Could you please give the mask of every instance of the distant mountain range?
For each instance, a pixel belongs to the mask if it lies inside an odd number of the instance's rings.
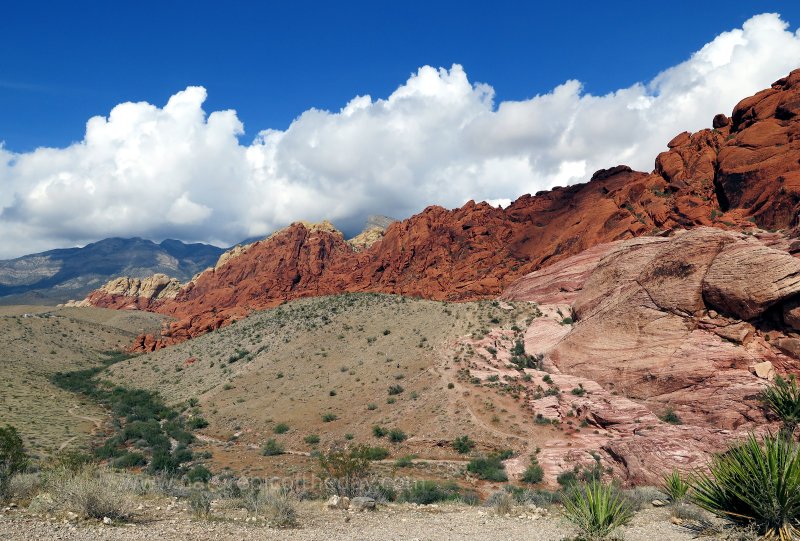
[[[205,269],[214,265],[224,249],[201,243],[187,244],[170,238],[159,243],[140,238],[108,238],[80,248],[57,249],[8,260],[0,260],[0,304],[49,304],[62,303],[72,299],[80,299],[112,278],[120,276],[145,277],[161,272],[184,281]]]

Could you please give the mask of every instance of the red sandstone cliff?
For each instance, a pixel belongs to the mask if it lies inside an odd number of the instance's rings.
[[[529,272],[602,243],[702,225],[731,229],[780,229],[796,227],[800,197],[800,69],[737,105],[730,118],[718,114],[711,129],[677,135],[656,159],[653,173],[636,172],[625,166],[598,171],[589,182],[521,197],[505,210],[471,202],[453,211],[433,206],[408,219],[391,225],[381,240],[357,253],[337,231],[296,223],[192,281],[173,298],[142,301],[96,291],[87,299],[92,305],[118,308],[131,305],[170,315],[178,319],[158,337],[139,337],[136,349],[153,350],[213,330],[256,309],[267,308],[298,297],[361,291],[396,293],[442,300],[466,300],[496,296],[510,283]]]

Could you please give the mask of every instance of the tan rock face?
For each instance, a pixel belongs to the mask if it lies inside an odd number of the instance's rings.
[[[739,240],[728,245],[719,253],[703,278],[702,291],[706,301],[709,305],[745,320],[761,315],[771,306],[800,292],[800,260],[790,256],[784,252],[766,247],[755,240]]]
[[[82,305],[90,305],[109,308],[132,309],[147,309],[157,302],[175,298],[181,290],[182,284],[176,279],[163,274],[156,274],[143,279],[126,277],[121,277],[110,281],[99,289],[89,295]]]

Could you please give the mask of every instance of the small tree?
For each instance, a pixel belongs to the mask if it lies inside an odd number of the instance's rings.
[[[363,445],[357,445],[351,448],[333,449],[327,453],[320,454],[319,461],[323,477],[329,484],[336,495],[352,497],[357,495],[360,483],[370,472],[370,449]]]
[[[17,430],[12,426],[8,425],[4,428],[0,428],[0,500],[4,500],[8,493],[8,489],[11,477],[15,474],[25,470],[28,464],[28,457],[24,447],[23,442]]]
[[[797,426],[800,421],[800,388],[794,375],[790,375],[787,380],[778,375],[772,384],[767,385],[760,395],[760,399],[769,411],[778,417],[783,424],[782,433],[786,438],[792,438]]]

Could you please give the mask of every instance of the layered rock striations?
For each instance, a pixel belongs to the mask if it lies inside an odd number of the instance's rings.
[[[730,439],[768,425],[757,397],[771,373],[797,373],[800,368],[800,348],[792,352],[794,344],[800,343],[800,327],[792,312],[800,300],[800,261],[787,252],[769,247],[754,236],[702,226],[667,238],[650,237],[603,245],[522,278],[502,295],[503,299],[543,302],[542,311],[554,304],[573,320],[567,324],[535,320],[526,334],[526,351],[544,355],[545,365],[556,374],[578,376],[599,385],[603,392],[588,393],[580,406],[572,408],[604,431],[601,439],[588,437],[584,443],[603,449],[633,482],[656,482],[663,471],[675,467],[688,471],[703,464],[710,452],[722,449]],[[684,424],[676,427],[657,419],[672,410]],[[610,403],[609,392],[636,405],[627,409]]]

